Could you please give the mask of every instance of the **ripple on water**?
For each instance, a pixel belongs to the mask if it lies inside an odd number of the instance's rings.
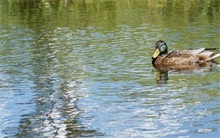
[[[147,23],[144,23],[137,27],[131,27],[127,25],[119,25],[112,30],[104,30],[94,27],[89,27],[75,28],[61,27],[46,31],[42,29],[36,34],[29,30],[22,30],[16,35],[6,31],[0,32],[9,36],[14,36],[3,42],[5,35],[0,35],[2,39],[0,41],[2,50],[9,53],[2,52],[0,73],[0,103],[0,134],[6,135],[10,137],[15,135],[20,136],[35,137],[40,135],[40,137],[50,137],[55,135],[58,137],[96,136],[117,137],[184,137],[199,136],[202,134],[210,135],[219,133],[219,92],[217,91],[219,87],[218,69],[186,72],[171,71],[164,75],[165,81],[157,82],[157,75],[153,70],[150,57],[154,48],[152,45],[158,38],[168,38],[161,32],[166,31],[168,35],[173,34],[168,40],[175,46],[176,42],[184,38],[183,32],[179,33],[170,29],[161,29]],[[22,37],[28,35],[27,39],[19,39]],[[12,47],[6,47],[5,44],[9,44]],[[202,42],[196,40],[196,44]]]

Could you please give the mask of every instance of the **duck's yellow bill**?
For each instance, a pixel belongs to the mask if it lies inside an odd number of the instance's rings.
[[[159,49],[156,49],[156,50],[152,56],[152,58],[157,58],[158,57],[160,53]]]

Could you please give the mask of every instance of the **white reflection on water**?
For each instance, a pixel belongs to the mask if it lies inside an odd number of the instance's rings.
[[[197,128],[193,126],[197,124],[202,120],[204,120],[210,123],[206,116],[211,116],[212,112],[203,108],[204,105],[199,101],[194,100],[194,96],[186,94],[188,92],[183,92],[182,89],[174,91],[173,88],[165,87],[149,89],[147,86],[141,87],[139,84],[128,82],[106,83],[94,82],[90,83],[90,87],[87,91],[88,96],[79,101],[79,105],[83,112],[80,117],[82,123],[89,128],[91,127],[105,134],[110,137],[114,136],[133,137],[153,137],[176,136],[180,136],[187,137],[192,135],[190,131],[204,132],[205,133],[214,131],[214,128],[200,129],[196,130]],[[122,88],[128,87],[133,89],[128,90]]]
[[[6,136],[3,132],[4,128],[12,123],[14,123],[7,118],[10,117],[12,115],[10,111],[11,110],[7,110],[7,105],[9,101],[9,100],[12,96],[12,93],[8,92],[5,92],[5,94],[0,96],[0,114],[1,112],[0,119],[0,136],[4,137]],[[1,86],[1,88],[6,87],[5,89],[5,91],[10,84],[9,83],[5,83],[6,82],[6,77],[4,75],[0,74]],[[4,84],[2,84],[2,80],[4,83]]]

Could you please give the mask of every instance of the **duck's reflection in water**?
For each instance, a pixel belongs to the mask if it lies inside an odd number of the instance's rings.
[[[154,73],[156,77],[156,80],[157,84],[166,84],[168,80],[168,70],[162,70],[164,71],[158,70],[154,70]]]
[[[177,69],[174,70],[169,68],[165,68],[159,69],[155,68],[154,72],[156,80],[156,83],[159,84],[166,84],[168,82],[169,78],[168,73],[169,75],[169,71],[183,74],[189,74],[196,73],[209,72],[213,71],[214,68],[220,65],[216,62],[210,62],[208,63],[200,64],[200,66],[198,67],[191,66],[191,68]]]

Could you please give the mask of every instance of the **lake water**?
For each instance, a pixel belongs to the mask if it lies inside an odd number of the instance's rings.
[[[209,137],[215,138],[220,137],[220,80],[219,76],[220,67],[183,71],[158,72],[151,66],[151,57],[154,51],[154,45],[157,40],[161,39],[165,40],[170,50],[207,47],[213,47],[220,48],[220,4],[218,0],[209,1],[195,0],[189,1],[139,0],[135,1],[95,0],[70,1],[66,0],[55,1],[33,0],[0,0],[0,137],[108,137],[163,138],[174,137],[184,138],[188,137],[205,138]],[[220,63],[220,58],[215,60]],[[216,52],[220,52],[218,48]]]

